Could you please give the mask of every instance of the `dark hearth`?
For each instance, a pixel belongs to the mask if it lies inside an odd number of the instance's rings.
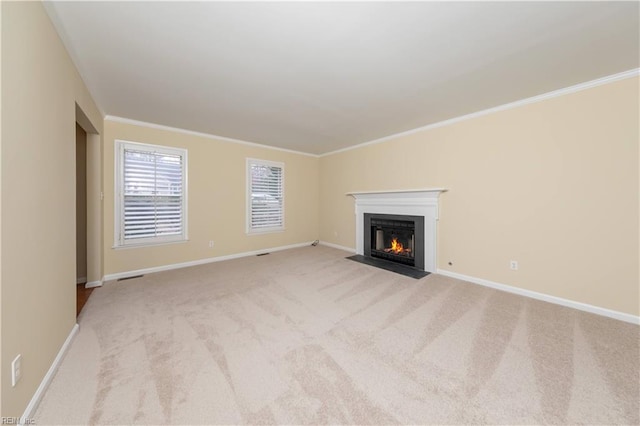
[[[347,259],[383,269],[416,279],[422,278],[430,274],[429,272],[419,270],[413,267],[382,259],[360,255],[354,255],[346,258]]]

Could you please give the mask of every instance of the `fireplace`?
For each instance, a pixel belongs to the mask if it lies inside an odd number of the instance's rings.
[[[354,260],[380,267],[379,263],[393,266],[389,270],[418,278],[437,271],[436,251],[437,245],[438,197],[447,190],[443,188],[427,189],[384,191],[352,192],[347,194],[355,199],[356,236],[355,241],[356,253]],[[395,247],[393,241],[394,236],[396,240]],[[400,251],[399,244],[403,247]]]
[[[424,270],[424,217],[419,216],[364,213],[364,255],[368,257],[377,258],[413,267],[419,270]]]

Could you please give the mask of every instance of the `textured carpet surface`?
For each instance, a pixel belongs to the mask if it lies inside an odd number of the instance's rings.
[[[508,424],[639,424],[639,326],[626,323],[506,293],[433,274],[417,280],[344,259],[346,252],[318,246],[158,273],[133,280],[107,283],[94,291],[79,319],[80,329],[36,413],[36,424]]]

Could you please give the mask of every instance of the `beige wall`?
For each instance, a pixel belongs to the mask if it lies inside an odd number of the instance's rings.
[[[106,275],[251,251],[312,241],[318,238],[318,213],[319,159],[315,157],[212,139],[199,136],[105,120],[104,127],[104,231],[104,267]],[[139,248],[114,249],[114,140],[122,140],[184,148],[188,149],[188,242]],[[282,162],[285,164],[285,231],[261,235],[246,235],[245,230],[246,206],[246,157]],[[212,249],[208,247],[209,239],[216,243]]]
[[[354,200],[344,195],[349,191],[441,187],[450,189],[441,196],[438,244],[438,268],[635,315],[639,315],[638,180],[639,111],[638,78],[632,78],[579,92],[417,133],[381,143],[323,157],[320,162],[321,187],[320,196],[321,240],[355,248]],[[509,270],[509,260],[519,261],[519,271]]]
[[[67,54],[40,2],[2,2],[2,91],[1,200],[2,206],[1,249],[1,408],[2,416],[18,416],[22,414],[75,323],[75,231],[75,102],[84,111],[98,131],[102,128],[101,116]],[[23,377],[16,387],[11,386],[10,363],[17,354],[22,354]]]

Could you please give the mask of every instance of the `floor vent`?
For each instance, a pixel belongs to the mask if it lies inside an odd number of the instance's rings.
[[[117,279],[118,283],[120,281],[128,280],[132,279],[139,278],[143,277],[145,275],[137,275],[133,276],[125,277]]]

